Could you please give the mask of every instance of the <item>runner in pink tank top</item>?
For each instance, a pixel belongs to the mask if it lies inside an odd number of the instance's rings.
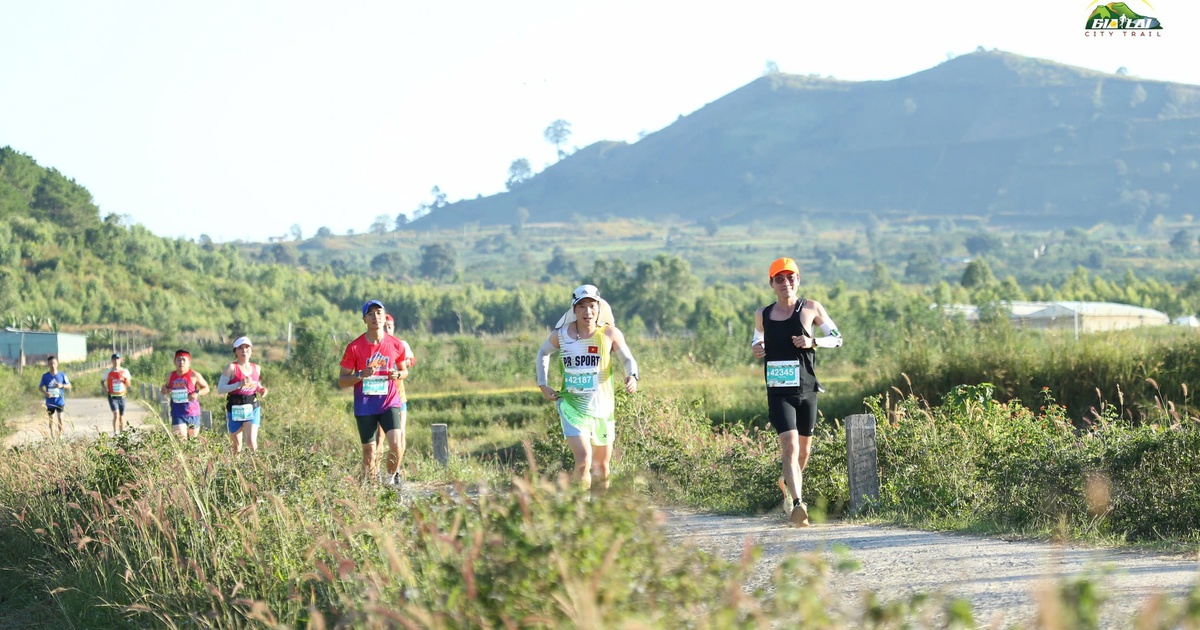
[[[251,451],[258,451],[257,435],[261,424],[261,409],[259,398],[265,397],[267,390],[261,383],[261,367],[250,362],[253,348],[251,340],[244,336],[236,339],[234,343],[235,361],[228,364],[222,373],[217,389],[218,393],[226,395],[226,420],[233,452],[240,452],[243,447],[243,435]]]

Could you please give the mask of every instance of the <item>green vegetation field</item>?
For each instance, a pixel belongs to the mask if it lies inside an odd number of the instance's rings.
[[[628,222],[371,234],[265,246],[162,239],[113,215],[101,219],[85,188],[7,147],[0,154],[0,308],[8,324],[88,332],[92,348],[107,346],[115,333],[137,333],[159,350],[128,365],[138,380],[156,382],[168,372],[173,349],[187,346],[212,383],[237,335],[254,336],[272,393],[264,405],[263,452],[234,458],[218,433],[181,445],[158,428],[81,444],[48,443],[0,453],[0,627],[755,627],[796,623],[817,627],[926,625],[930,606],[944,607],[946,626],[969,627],[969,607],[956,602],[885,602],[845,619],[826,609],[820,596],[838,568],[816,557],[785,564],[771,591],[742,593],[745,570],[686,549],[667,555],[653,506],[680,505],[720,512],[761,512],[778,506],[779,447],[766,425],[759,371],[747,352],[753,310],[772,299],[760,270],[781,253],[801,260],[804,296],[823,302],[848,340],[845,347],[820,354],[823,417],[805,483],[805,496],[818,518],[843,518],[847,500],[842,417],[869,410],[878,417],[882,494],[864,517],[892,523],[1103,543],[1195,548],[1200,527],[1200,425],[1193,396],[1200,383],[1200,340],[1192,329],[1169,328],[1073,336],[1013,329],[1002,316],[975,326],[946,316],[936,306],[1023,298],[1121,301],[1182,315],[1200,310],[1190,219],[1132,234],[1108,226],[1047,233],[1001,233],[969,220],[793,228]],[[533,388],[533,352],[583,280],[601,286],[642,365],[642,391],[620,398],[614,491],[590,502],[560,476],[571,464],[553,412]],[[421,360],[412,375],[408,488],[403,494],[355,479],[360,461],[347,394],[332,387],[342,346],[362,330],[356,310],[366,297],[382,299]],[[0,367],[0,423],[35,399],[36,367],[21,375]],[[1200,591],[1189,602],[1155,612],[1162,627],[1200,623]],[[453,457],[445,469],[430,460],[429,424],[449,424]],[[1092,599],[1064,595],[1062,627],[1084,627]],[[290,356],[284,342],[288,323],[295,325]],[[219,413],[215,395],[203,405]]]

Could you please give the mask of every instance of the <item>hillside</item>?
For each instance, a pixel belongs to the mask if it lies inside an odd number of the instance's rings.
[[[739,223],[772,216],[799,217],[835,213],[848,218],[979,217],[996,226],[1090,226],[1103,219],[1143,225],[1159,213],[1171,217],[1195,212],[1189,201],[1200,194],[1200,87],[1111,75],[1002,52],[978,52],[951,60],[931,69],[891,81],[852,82],[778,74],[762,77],[633,144],[600,141],[553,165],[508,193],[450,204],[418,220],[413,227],[428,229],[464,225],[514,223],[520,206],[528,209],[530,222],[560,220],[571,216],[710,219]]]

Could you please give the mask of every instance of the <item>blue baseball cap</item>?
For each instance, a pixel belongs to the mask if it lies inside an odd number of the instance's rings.
[[[371,300],[362,305],[362,315],[365,317],[373,306],[376,306],[382,310],[386,310],[381,302],[377,300]]]

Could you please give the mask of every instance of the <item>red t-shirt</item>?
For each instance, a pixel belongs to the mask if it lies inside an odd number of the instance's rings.
[[[131,381],[130,373],[124,367],[114,370],[110,369],[105,375],[104,380],[104,385],[108,395],[114,397],[122,397],[126,395],[128,387]]]
[[[340,366],[356,372],[372,366],[378,376],[369,378],[354,385],[354,412],[356,416],[374,415],[403,404],[406,400],[405,393],[400,381],[388,379],[387,375],[389,371],[402,365],[407,358],[402,342],[394,336],[384,334],[377,344],[369,343],[365,333],[349,343],[344,353]]]

